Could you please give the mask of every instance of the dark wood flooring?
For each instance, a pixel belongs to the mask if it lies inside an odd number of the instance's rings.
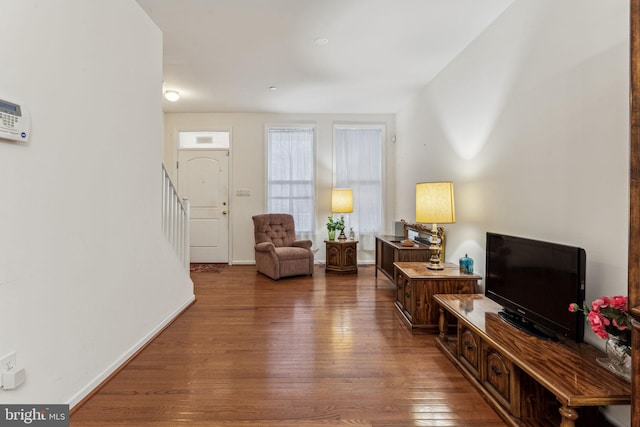
[[[402,325],[394,308],[394,286],[384,275],[374,278],[374,266],[361,266],[357,275],[325,274],[323,267],[317,266],[313,277],[287,278],[273,281],[257,273],[254,266],[232,266],[218,273],[192,273],[197,301],[96,394],[73,412],[71,426],[246,426],[465,426],[488,427],[505,425],[477,392],[436,348],[432,334],[413,335]]]

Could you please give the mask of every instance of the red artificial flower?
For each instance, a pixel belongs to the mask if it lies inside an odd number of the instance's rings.
[[[601,311],[602,308],[605,308],[609,306],[609,302],[610,302],[609,298],[605,296],[602,297],[597,299],[592,302],[591,307],[592,311],[597,311],[597,312]]]
[[[580,311],[580,310],[579,306],[575,303],[571,303],[569,306],[568,311],[572,312],[576,312]]]
[[[588,319],[590,320],[592,326],[591,328],[593,332],[597,334],[600,338],[604,339],[608,339],[608,334],[606,330],[604,325],[602,323],[601,324],[599,319],[591,319],[592,318]],[[593,313],[595,312],[590,312]]]
[[[618,324],[617,320],[615,318],[613,319],[612,320],[612,324],[619,330],[623,331],[628,329],[626,324],[622,323],[623,324]]]
[[[628,311],[628,298],[623,296],[615,296],[610,300],[610,305],[611,307],[625,312]]]
[[[574,312],[584,312],[593,332],[603,339],[607,339],[612,335],[617,337],[629,343],[630,339],[631,316],[628,312],[628,297],[622,296],[615,296],[611,297],[603,296],[594,300],[589,307],[585,304],[581,307],[575,303],[569,304],[569,311]]]

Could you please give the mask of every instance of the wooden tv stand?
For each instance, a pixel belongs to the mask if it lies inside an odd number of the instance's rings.
[[[440,335],[436,339],[437,345],[483,395],[501,417],[511,426],[528,426],[551,425],[565,427],[602,425],[597,407],[631,403],[631,384],[599,365],[595,358],[605,357],[604,353],[585,343],[578,344],[572,341],[550,341],[533,336],[506,323],[498,315],[501,306],[481,294],[437,294],[432,298],[440,307]],[[446,312],[451,314],[458,320],[456,337],[447,337],[448,326]]]

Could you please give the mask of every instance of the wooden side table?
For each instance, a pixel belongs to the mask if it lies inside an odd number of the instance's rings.
[[[396,299],[395,305],[404,323],[412,332],[423,331],[437,332],[439,325],[439,312],[437,304],[433,300],[433,294],[476,294],[478,281],[482,278],[478,275],[460,273],[458,264],[444,263],[444,270],[428,270],[426,262],[397,262],[393,264],[395,269]]]
[[[325,240],[326,248],[326,272],[347,273],[357,273],[357,245],[358,241],[353,240],[335,241]]]

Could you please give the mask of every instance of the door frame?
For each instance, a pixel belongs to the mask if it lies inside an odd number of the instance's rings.
[[[173,155],[172,173],[175,178],[176,189],[178,186],[178,151],[227,151],[223,149],[209,148],[211,149],[189,148],[183,149],[179,148],[179,134],[182,132],[229,132],[228,165],[228,193],[227,197],[229,209],[228,222],[228,252],[227,256],[229,265],[233,265],[233,225],[234,217],[232,208],[233,206],[232,195],[233,181],[232,183],[233,171],[233,133],[231,127],[217,126],[215,127],[196,127],[174,128],[173,133],[173,148],[172,157]]]

